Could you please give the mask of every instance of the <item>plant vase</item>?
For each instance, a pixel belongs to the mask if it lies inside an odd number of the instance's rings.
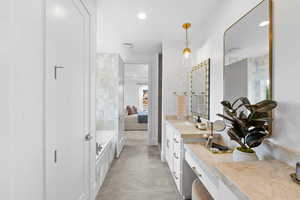
[[[249,152],[239,150],[239,148],[236,148],[233,152],[233,160],[234,162],[247,161],[257,161],[258,159],[258,158],[255,151],[251,150],[253,151],[247,151]]]

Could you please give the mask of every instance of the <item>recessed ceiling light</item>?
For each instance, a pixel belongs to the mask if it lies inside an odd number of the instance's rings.
[[[148,17],[147,16],[145,12],[139,12],[137,16],[139,18],[137,19],[144,20]]]
[[[268,21],[264,21],[260,23],[259,26],[262,27],[269,25],[270,22]]]

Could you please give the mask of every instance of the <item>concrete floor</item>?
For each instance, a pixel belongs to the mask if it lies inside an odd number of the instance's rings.
[[[147,146],[147,136],[146,132],[126,132],[126,144],[120,158],[114,161],[111,168],[97,197],[96,200],[178,200],[179,198],[178,194],[169,174],[168,169],[165,163],[161,162],[158,147],[152,146]]]

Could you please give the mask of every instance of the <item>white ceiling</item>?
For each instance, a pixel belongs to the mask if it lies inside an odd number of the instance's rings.
[[[210,19],[209,18],[210,15],[214,15],[214,9],[225,1],[215,0],[99,0],[98,35],[98,51],[105,52],[118,52],[133,56],[137,54],[146,55],[157,53],[161,48],[161,42],[164,40],[178,40],[182,41],[184,46],[185,33],[182,27],[181,27],[184,22],[192,22],[191,35],[192,42],[197,41],[201,36],[201,29],[205,28],[200,26]],[[143,21],[137,18],[137,14],[142,11],[147,14],[147,19]],[[121,43],[133,43],[134,48],[130,49],[121,48]],[[129,55],[126,61],[131,60]]]

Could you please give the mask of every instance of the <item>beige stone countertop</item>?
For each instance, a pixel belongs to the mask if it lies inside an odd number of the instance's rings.
[[[196,128],[194,123],[191,122],[187,120],[166,120],[167,122],[168,123],[174,127],[180,133],[182,138],[186,139],[187,138],[207,138],[210,133],[210,130],[201,130]],[[215,133],[214,136],[216,138],[220,138],[221,135],[217,133]]]
[[[262,200],[295,200],[300,199],[300,185],[295,184],[290,177],[291,173],[295,172],[294,168],[278,160],[269,160],[246,162],[232,162],[232,154],[213,154],[200,144],[185,144],[185,148],[189,151],[193,153],[194,158],[196,158],[204,165],[209,168],[210,172],[221,179],[228,188],[241,199]]]

